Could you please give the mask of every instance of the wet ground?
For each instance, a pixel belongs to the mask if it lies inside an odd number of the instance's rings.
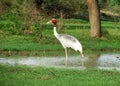
[[[64,56],[58,57],[60,56],[54,57],[56,56],[51,57],[53,56],[49,57],[21,57],[17,58],[13,57],[1,57],[0,55],[0,64],[9,65],[21,65],[34,66],[32,67],[37,66],[48,67],[63,68],[82,69],[82,60],[80,56],[69,56],[69,63],[67,67],[65,64],[65,58]],[[85,56],[84,63],[84,68],[91,68],[104,69],[115,70],[119,70],[120,72],[120,54],[112,54],[108,53],[110,54],[106,53],[108,54],[90,54]]]

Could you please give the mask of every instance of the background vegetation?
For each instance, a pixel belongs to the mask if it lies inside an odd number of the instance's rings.
[[[83,45],[84,50],[102,50],[102,51],[106,50],[111,51],[118,50],[120,49],[119,40],[120,40],[119,35],[120,37],[119,29],[120,31],[120,15],[119,11],[120,5],[120,1],[118,0],[99,0],[99,4],[101,11],[102,28],[102,32],[103,36],[99,39],[95,38],[90,38],[90,26],[88,18],[87,4],[87,0],[70,0],[72,1],[66,0],[17,0],[1,0],[0,3],[0,45],[1,55],[5,50],[5,52],[14,51],[30,51],[57,50],[61,50],[63,49],[59,43],[55,38],[52,31],[52,25],[46,25],[46,22],[52,18],[53,17],[57,18],[58,20],[58,29],[59,33],[65,33],[70,34],[76,37],[80,40]]]
[[[52,25],[48,25],[45,23],[53,17],[57,18],[58,22],[57,28],[58,28],[59,33],[65,33],[75,36],[82,43],[84,52],[90,52],[94,51],[94,53],[101,51],[119,52],[120,50],[120,0],[99,0],[99,4],[101,11],[102,34],[102,38],[91,38],[90,35],[90,26],[88,17],[87,4],[87,0],[0,0],[0,55],[4,58],[2,55],[6,56],[9,58],[8,56],[18,55],[23,56],[46,56],[46,55],[50,56],[53,50],[55,55],[64,55],[64,50],[61,45],[58,41],[54,36],[53,34]],[[32,67],[20,66],[16,64],[14,65],[16,66],[5,65],[1,65],[0,63],[0,77],[0,86],[77,86],[79,85],[86,86],[90,85],[95,86],[119,86],[120,81],[119,77],[120,73],[114,69],[110,71],[105,70],[89,69],[82,70],[60,69],[49,68],[37,67]],[[56,50],[61,52],[62,53],[56,52],[55,52]],[[70,50],[69,52],[73,52],[75,52]],[[52,53],[52,57],[53,55],[53,51]]]

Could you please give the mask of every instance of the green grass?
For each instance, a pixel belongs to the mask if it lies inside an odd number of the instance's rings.
[[[34,67],[18,66],[6,66],[0,65],[0,86],[119,86],[120,80],[119,78],[120,72],[114,71],[101,70],[91,69],[79,70],[63,69],[45,68],[38,67]]]
[[[26,51],[35,51],[36,53],[40,51],[45,51],[56,50],[64,50],[60,43],[59,42],[54,36],[53,32],[53,28],[52,25],[50,25],[44,24],[48,21],[46,20],[42,22],[44,23],[39,25],[41,25],[41,27],[40,28],[32,27],[31,29],[33,33],[28,34],[24,34],[22,28],[13,28],[12,26],[8,26],[10,27],[4,25],[5,27],[0,29],[0,49],[2,52],[5,51],[19,51],[17,52]],[[74,36],[80,41],[83,46],[83,50],[86,52],[87,51],[119,51],[120,49],[120,30],[120,26],[118,21],[117,24],[118,22],[117,26],[115,26],[115,22],[106,21],[102,21],[102,37],[100,38],[91,38],[90,35],[90,29],[89,21],[85,20],[77,19],[64,19],[63,22],[65,22],[62,27],[62,29],[57,32],[60,33],[69,34]],[[58,28],[59,26],[59,18],[58,20]],[[1,22],[3,21],[0,21],[2,27],[3,24]],[[5,25],[5,22],[4,23]],[[115,28],[116,27],[118,28]]]
[[[45,30],[41,33],[43,34],[43,38],[39,39],[39,37],[30,35],[12,35],[6,36],[0,39],[0,44],[1,42],[0,49],[1,50],[15,50],[19,51],[26,50],[61,50],[62,48],[62,47],[59,42],[54,36],[52,30]],[[119,30],[120,32],[119,28],[118,30],[111,29],[107,30],[109,34],[104,34],[102,35],[104,36],[99,39],[95,38],[90,38],[90,30],[88,29],[75,29],[71,30],[70,28],[70,30],[66,29],[68,30],[64,30],[61,32],[58,33],[63,33],[72,35],[76,37],[81,43],[83,46],[84,50],[110,50],[114,49],[119,50],[120,48],[120,44],[119,46],[120,41],[119,38],[120,40],[119,36],[120,36]],[[39,40],[41,41],[37,41],[37,37]]]

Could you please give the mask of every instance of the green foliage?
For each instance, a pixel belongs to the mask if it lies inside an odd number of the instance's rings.
[[[120,9],[120,0],[99,0],[101,8],[103,9],[107,9],[109,11],[116,12],[114,13],[119,13],[120,14],[119,10],[120,11],[119,7]]]
[[[57,17],[55,16],[60,17],[62,14],[63,16],[68,18],[72,16],[72,17],[76,17],[72,15],[80,15],[87,9],[86,0],[82,1],[84,0],[70,0],[72,1],[67,0],[63,1],[65,0],[44,0],[42,6],[42,8],[46,10],[52,17]]]
[[[110,6],[112,6],[112,7],[120,5],[120,0],[109,0]]]
[[[7,8],[3,16],[2,14],[0,17],[0,29],[1,29],[6,32],[10,34],[10,33],[13,34],[19,34],[17,35],[24,34],[31,34],[36,32],[38,36],[38,33],[40,38],[42,35],[42,27],[41,23],[42,25],[42,20],[44,20],[44,16],[43,18],[42,13],[40,19],[39,19],[35,16],[38,14],[34,13],[35,9],[35,6],[31,0],[13,0],[11,1],[7,0],[3,0],[2,3],[7,6]],[[12,5],[10,5],[6,4],[8,3]]]

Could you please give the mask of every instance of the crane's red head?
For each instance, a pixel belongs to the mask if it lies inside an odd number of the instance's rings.
[[[54,27],[56,27],[57,21],[56,19],[53,19],[51,20],[54,25]]]

